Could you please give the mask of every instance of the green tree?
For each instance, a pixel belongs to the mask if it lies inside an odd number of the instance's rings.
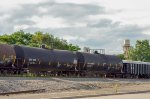
[[[34,47],[39,47],[43,44],[45,44],[48,49],[55,48],[53,49],[58,49],[67,50],[76,51],[80,50],[79,46],[71,44],[68,44],[66,40],[61,39],[57,37],[55,37],[49,33],[44,33],[40,31],[38,31],[33,34],[29,33],[25,33],[25,32],[21,30],[16,32],[15,32],[9,35],[5,34],[0,36],[0,43],[11,44],[24,45]]]
[[[37,33],[36,31],[32,37],[31,41],[30,46],[34,47],[38,47],[43,44],[42,39],[43,41],[43,33],[39,31]]]
[[[32,37],[32,34],[28,33],[24,33],[24,31],[20,30],[21,31],[14,32],[14,33],[9,35],[5,34],[1,36],[0,37],[0,42],[7,43],[7,44],[11,44],[24,45],[29,45]]]
[[[124,54],[121,54],[117,55],[120,59],[125,60],[125,58]]]
[[[150,48],[149,41],[147,40],[137,40],[136,43],[135,48],[130,48],[128,54],[128,59],[138,61],[145,61],[150,62]]]

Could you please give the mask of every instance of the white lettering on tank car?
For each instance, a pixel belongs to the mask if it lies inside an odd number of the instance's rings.
[[[76,64],[77,64],[77,59],[74,59],[73,63]]]
[[[57,67],[61,67],[59,66],[61,65],[58,61],[57,66]]]
[[[38,60],[30,58],[29,59],[29,64],[36,64],[36,61]]]

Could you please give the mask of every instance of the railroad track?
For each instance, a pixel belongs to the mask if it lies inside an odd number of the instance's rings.
[[[38,93],[45,92],[45,89],[40,89],[36,90],[30,90],[22,91],[12,92],[0,93],[0,95],[6,95],[19,94],[32,93]]]

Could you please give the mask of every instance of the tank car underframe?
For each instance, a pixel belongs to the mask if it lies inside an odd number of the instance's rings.
[[[126,73],[122,73],[122,78],[134,78],[132,79],[137,78],[150,78],[150,74],[134,74]]]
[[[6,67],[2,67],[4,68],[0,68],[0,75],[9,75],[22,74],[28,73],[30,71],[26,68],[18,68]]]
[[[52,71],[48,71],[34,72],[35,74],[39,76],[41,75],[48,76],[46,75],[51,76],[56,76],[60,77],[58,76],[67,77],[104,77],[102,78],[109,77],[114,77],[112,78],[117,77],[121,78],[123,76],[119,73],[109,73],[98,71],[93,71],[81,70],[81,71],[67,70],[68,71],[63,70],[59,71],[61,70],[54,70]]]

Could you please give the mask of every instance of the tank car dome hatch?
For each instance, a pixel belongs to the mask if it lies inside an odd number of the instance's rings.
[[[45,49],[46,49],[46,45],[44,44],[43,44],[39,47]]]
[[[99,51],[94,51],[94,54],[101,54],[97,52]]]
[[[7,66],[11,66],[15,61],[16,55],[14,50],[11,45],[5,44],[0,44],[0,65]]]

